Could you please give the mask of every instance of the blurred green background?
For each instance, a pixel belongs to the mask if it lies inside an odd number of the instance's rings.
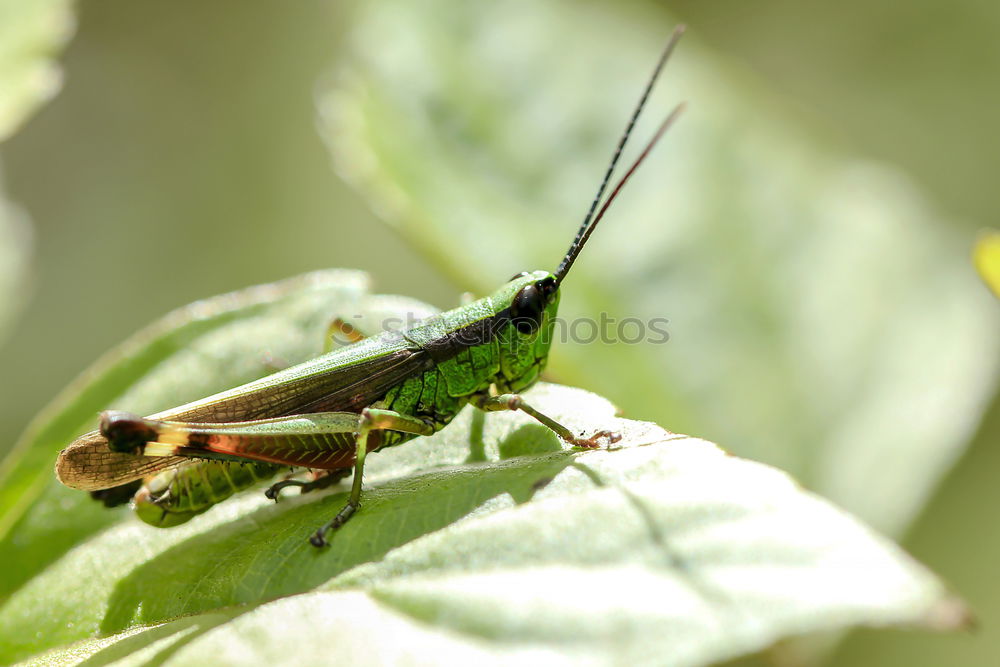
[[[3,386],[0,404],[0,453],[7,451],[34,413],[100,354],[167,310],[206,296],[323,267],[356,267],[370,271],[379,291],[409,295],[449,308],[468,284],[457,284],[373,214],[365,200],[334,175],[330,156],[315,126],[318,83],[335,65],[356,21],[351,5],[327,2],[273,3],[111,2],[80,2],[78,31],[63,55],[64,89],[0,149],[7,196],[30,214],[36,242],[25,309],[0,345]],[[732,81],[765,89],[784,117],[799,119],[825,147],[898,166],[939,213],[934,219],[952,238],[971,242],[978,227],[995,223],[994,180],[1000,169],[1000,139],[992,128],[998,97],[1000,7],[981,2],[931,3],[849,2],[826,4],[766,0],[758,3],[677,1],[664,3],[673,16],[690,24],[690,40],[719,60]],[[839,650],[834,664],[988,664],[1000,651],[1000,587],[991,573],[1000,553],[993,508],[1000,506],[996,472],[1000,467],[1000,411],[995,395],[970,445],[905,538],[904,545],[970,600],[984,626],[975,636],[943,637],[898,632],[859,632]],[[695,98],[691,115],[710,112]],[[947,303],[928,302],[925,308],[946,311]],[[982,349],[985,365],[998,350]],[[488,285],[508,276],[481,276]],[[664,418],[640,409],[639,417]]]

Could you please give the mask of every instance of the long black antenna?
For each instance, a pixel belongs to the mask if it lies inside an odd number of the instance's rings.
[[[682,109],[683,105],[675,108],[661,126],[640,157],[625,176],[618,184],[596,218],[595,213],[625,146],[659,75],[674,48],[686,29],[685,25],[679,25],[674,30],[664,49],[617,146],[594,199],[570,247],[555,273],[557,284],[561,282],[579,254],[583,246],[609,205],[630,175],[639,165],[662,134],[671,124]]]

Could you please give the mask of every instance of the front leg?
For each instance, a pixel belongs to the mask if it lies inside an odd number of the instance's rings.
[[[577,437],[566,427],[532,407],[518,394],[502,394],[496,396],[478,395],[470,401],[474,406],[486,412],[495,411],[520,411],[524,412],[550,429],[565,441],[574,446],[591,449],[599,447],[599,439],[604,438],[613,443],[621,439],[621,434],[605,430],[599,431],[588,438]]]

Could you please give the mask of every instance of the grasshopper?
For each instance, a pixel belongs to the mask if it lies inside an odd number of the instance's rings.
[[[622,152],[660,74],[683,31],[683,25],[673,32],[628,122],[582,224],[556,271],[519,272],[491,295],[434,316],[400,332],[385,332],[366,338],[355,330],[341,330],[356,342],[249,383],[145,418],[121,411],[102,412],[99,429],[81,436],[59,454],[55,475],[64,485],[93,492],[110,505],[122,502],[145,482],[133,500],[140,518],[155,525],[168,526],[180,523],[233,493],[275,475],[282,466],[312,470],[313,480],[285,479],[270,486],[265,493],[275,501],[283,488],[297,485],[303,492],[327,486],[353,472],[351,492],[343,508],[308,538],[315,547],[327,545],[327,534],[346,523],[361,507],[363,468],[368,453],[444,429],[466,403],[485,411],[522,410],[571,445],[590,449],[619,438],[608,430],[580,436],[526,402],[519,394],[536,383],[547,361],[562,283],[577,257],[619,192],[683,109],[683,103],[673,109],[601,204]]]

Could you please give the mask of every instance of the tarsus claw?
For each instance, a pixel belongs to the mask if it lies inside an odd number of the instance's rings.
[[[600,447],[599,439],[606,439],[609,444],[617,442],[622,438],[621,434],[612,431],[602,430],[595,433],[588,438],[575,438],[570,442],[575,446],[590,449],[594,449]]]

